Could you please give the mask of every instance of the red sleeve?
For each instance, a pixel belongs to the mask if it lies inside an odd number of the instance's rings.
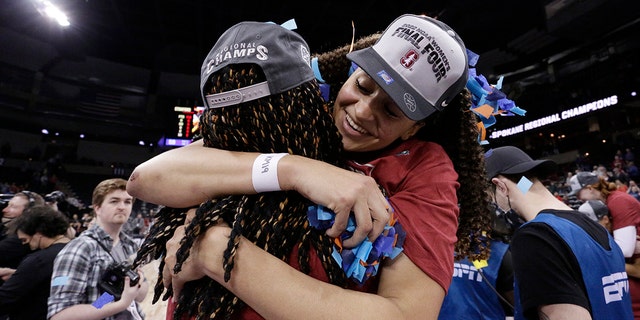
[[[406,157],[393,157],[383,164],[377,165],[373,175],[380,184],[389,192],[391,204],[395,211],[395,215],[405,230],[407,235],[403,248],[406,255],[425,273],[447,291],[453,275],[453,256],[459,213],[456,191],[459,186],[457,180],[458,176],[454,169],[451,161],[443,149],[437,144],[422,142],[409,148],[410,156]]]
[[[607,199],[607,203],[613,222],[613,230],[620,229],[629,226],[640,226],[640,202],[631,196],[623,192],[617,191],[613,191]]]

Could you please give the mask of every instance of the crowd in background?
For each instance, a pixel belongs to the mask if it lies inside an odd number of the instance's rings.
[[[557,173],[544,180],[544,185],[559,199],[574,209],[578,209],[584,203],[571,193],[570,179],[579,172],[590,172],[604,178],[611,183],[615,183],[618,189],[627,193],[640,201],[640,189],[637,183],[640,179],[640,175],[635,164],[635,150],[631,147],[618,149],[615,154],[609,155],[610,161],[602,163],[592,163],[585,157],[579,156],[574,163],[565,164]],[[10,200],[15,194],[23,192],[34,192],[43,198],[48,204],[55,203],[59,211],[63,213],[68,221],[76,237],[92,226],[96,218],[92,206],[87,206],[83,203],[91,203],[90,199],[78,199],[75,192],[65,189],[69,194],[62,191],[56,186],[64,180],[53,179],[31,179],[39,174],[45,176],[53,172],[59,173],[64,166],[63,162],[47,161],[47,167],[42,170],[36,170],[20,181],[4,180],[0,182],[0,208],[5,208]],[[154,205],[137,200],[129,219],[122,227],[122,232],[126,234],[140,245],[147,234],[154,221],[154,215],[158,208]],[[33,181],[47,181],[34,187]],[[50,167],[57,167],[58,169],[52,171]]]
[[[574,209],[578,209],[582,202],[575,197],[569,195],[570,190],[569,181],[577,172],[591,172],[605,178],[610,182],[617,184],[619,189],[624,191],[640,201],[640,188],[637,183],[640,179],[640,175],[635,159],[635,150],[631,147],[624,147],[617,150],[614,154],[609,156],[611,162],[605,163],[594,163],[584,156],[577,156],[574,163],[565,164],[560,172],[546,180],[545,184],[551,192]],[[64,180],[57,181],[59,173],[64,171],[64,166],[59,157],[54,157],[46,161],[47,167],[23,172],[26,176],[17,180],[6,180],[5,177],[0,177],[0,207],[4,207],[12,195],[25,190],[36,192],[44,197],[56,191],[64,193],[64,199],[57,206],[66,214],[77,233],[86,230],[92,218],[91,208],[83,203],[88,203],[90,199],[81,199],[75,196],[76,192],[71,185],[72,190],[61,191],[56,184],[63,184]],[[136,238],[143,238],[152,222],[155,205],[144,203],[137,203],[127,225],[123,229]],[[47,183],[38,184],[34,185],[34,181],[47,181]],[[32,178],[36,176],[40,177],[38,179]]]
[[[55,191],[63,192],[64,196],[60,209],[66,213],[78,232],[84,231],[91,218],[91,207],[84,204],[89,202],[89,199],[82,199],[78,194],[86,194],[88,190],[78,190],[73,186],[68,187],[65,183],[64,176],[64,164],[59,156],[53,156],[46,161],[46,165],[42,168],[34,168],[21,170],[16,178],[15,172],[9,178],[4,174],[0,176],[0,206],[18,192],[25,190],[36,192],[43,196],[50,194]],[[640,175],[635,159],[635,148],[622,146],[612,155],[598,157],[602,159],[610,158],[608,162],[595,162],[588,157],[578,155],[575,162],[566,164],[560,167],[561,171],[549,177],[545,182],[550,191],[560,199],[575,209],[583,203],[575,197],[568,195],[570,190],[569,181],[577,172],[591,172],[605,178],[610,182],[616,184],[618,188],[628,193],[640,201],[640,188],[637,183],[640,179]],[[144,236],[153,218],[154,204],[138,203],[134,208],[130,223],[125,226],[125,231],[137,237]],[[6,147],[3,156],[9,156]],[[15,171],[7,168],[2,172]],[[133,166],[128,164],[127,168]],[[144,221],[143,225],[139,221]]]
[[[612,155],[610,155],[610,163],[593,163],[584,157],[578,156],[575,163],[564,166],[564,171],[559,173],[553,178],[549,178],[545,183],[551,192],[574,209],[578,209],[582,202],[574,196],[569,195],[571,189],[569,184],[570,178],[579,172],[591,172],[600,177],[605,178],[608,182],[615,183],[618,187],[618,189],[626,192],[640,201],[640,189],[637,184],[640,178],[640,174],[635,159],[635,153],[633,148],[628,147],[623,149],[619,149]]]

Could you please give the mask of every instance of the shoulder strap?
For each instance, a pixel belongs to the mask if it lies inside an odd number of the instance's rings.
[[[114,261],[117,261],[112,255],[109,249],[102,243],[97,239],[91,235],[86,235],[91,238],[97,242],[99,246],[103,248],[103,250],[109,254]]]

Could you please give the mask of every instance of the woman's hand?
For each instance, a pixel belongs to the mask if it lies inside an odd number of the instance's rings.
[[[211,198],[233,194],[254,194],[251,172],[256,153],[235,152],[204,147],[200,140],[187,146],[167,151],[151,159],[136,167],[127,184],[127,192],[133,196],[145,201],[176,208],[189,207]],[[327,235],[337,237],[345,230],[350,213],[354,214],[357,226],[352,238],[343,242],[344,247],[354,247],[367,237],[373,242],[381,234],[390,217],[387,201],[373,178],[319,161],[299,156],[291,155],[282,158],[278,164],[278,178],[281,189],[297,191],[310,200],[334,211],[336,215],[335,224],[327,231]]]
[[[198,241],[194,242],[189,255],[182,265],[181,270],[177,273],[174,272],[174,267],[176,263],[176,253],[180,246],[181,239],[185,236],[184,226],[178,227],[175,232],[173,237],[166,243],[167,252],[164,260],[165,264],[163,272],[163,285],[168,288],[171,283],[174,297],[178,297],[185,283],[190,281],[199,279],[205,276],[209,276],[215,280],[221,279],[224,273],[223,266],[223,254],[229,240],[231,229],[225,225],[222,224],[218,226],[210,227],[207,231]],[[201,243],[207,244],[200,250]]]
[[[627,259],[627,261],[625,264],[625,269],[629,277],[640,278],[640,258],[633,258],[631,259]]]
[[[342,242],[345,247],[354,247],[367,237],[373,242],[382,233],[390,218],[390,212],[389,205],[374,179],[371,177],[344,169],[319,161],[297,156],[286,156],[279,161],[278,174],[281,188],[285,190],[295,190],[310,200],[331,209],[336,214],[334,225],[325,233],[332,237],[337,237],[346,229],[349,216],[353,211],[356,222],[356,230],[351,238]]]

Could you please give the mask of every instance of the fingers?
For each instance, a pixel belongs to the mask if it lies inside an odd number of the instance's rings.
[[[164,287],[167,288],[171,285],[173,276],[174,276],[173,269],[176,264],[176,253],[180,246],[180,242],[184,235],[184,226],[179,226],[175,231],[173,237],[169,239],[166,243],[166,253],[164,259],[164,265],[162,274]]]
[[[391,214],[393,211],[387,199],[380,195],[382,198],[380,201],[376,202],[376,206],[371,208],[370,212],[373,226],[368,236],[372,242],[381,234],[390,221]]]
[[[125,275],[124,282],[124,286],[123,290],[121,294],[121,299],[130,303],[135,300],[136,297],[138,296],[141,289],[141,284],[139,283],[135,285],[131,286],[131,282],[130,277],[126,276]]]
[[[166,258],[165,259],[165,263],[163,268],[162,277],[163,286],[168,289],[171,284],[172,278],[172,272],[169,267],[169,264]]]
[[[184,282],[180,281],[179,280],[177,276],[173,279],[172,283],[173,295],[175,297],[179,297],[184,284]]]
[[[351,248],[356,246],[360,243],[366,238],[367,238],[372,229],[373,225],[372,217],[368,207],[367,203],[357,203],[355,207],[353,212],[356,223],[356,227],[351,237],[343,241],[343,246],[347,248]]]
[[[343,241],[343,246],[347,248],[355,247],[367,237],[373,243],[384,230],[390,219],[391,209],[386,199],[379,193],[368,198],[372,200],[359,200],[354,204],[353,211],[353,215],[356,225],[355,229],[351,237]],[[327,230],[326,235],[333,237],[338,237],[348,227],[348,220],[351,213],[344,210],[339,212],[335,212],[335,222],[333,226]]]
[[[121,299],[125,300],[126,301],[132,301],[134,296],[130,288],[130,278],[127,276],[125,276],[124,281],[124,285],[123,290],[121,293]]]
[[[335,219],[333,225],[326,231],[326,235],[330,237],[339,237],[346,228],[348,224],[348,220],[349,218],[350,212],[349,208],[345,208],[341,209],[337,209],[333,210],[335,214]]]

